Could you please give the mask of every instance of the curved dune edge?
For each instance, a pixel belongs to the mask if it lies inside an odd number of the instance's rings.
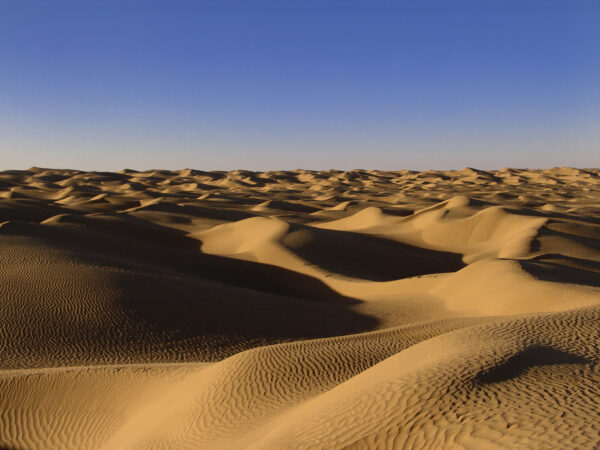
[[[600,267],[600,172],[596,169],[553,168],[548,170],[374,171],[205,172],[196,170],[105,173],[34,168],[0,173],[0,299],[3,305],[0,326],[0,448],[210,448],[593,448],[600,445],[599,381]]]

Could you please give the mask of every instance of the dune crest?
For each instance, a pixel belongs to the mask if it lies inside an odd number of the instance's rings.
[[[217,448],[594,448],[600,445],[600,339],[600,170],[575,168],[436,171],[276,171],[124,170],[117,173],[35,168],[0,172],[0,296],[2,300],[0,390],[0,448],[88,449]]]

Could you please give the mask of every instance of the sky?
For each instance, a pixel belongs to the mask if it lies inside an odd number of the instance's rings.
[[[194,168],[208,170],[354,169],[438,169],[571,166],[600,167],[600,1],[509,0],[449,1],[192,1],[0,0],[0,169],[24,169],[32,166],[94,170]]]

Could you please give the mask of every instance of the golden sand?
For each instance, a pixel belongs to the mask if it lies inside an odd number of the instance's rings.
[[[0,171],[0,365],[0,447],[53,449],[246,448],[266,449],[327,448],[594,448],[600,443],[600,171],[595,169],[417,171],[351,171],[207,172],[192,170],[105,173],[33,168],[26,171]]]

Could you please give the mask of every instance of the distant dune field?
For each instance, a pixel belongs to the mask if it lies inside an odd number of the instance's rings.
[[[154,449],[443,448],[598,448],[600,439],[600,169],[413,171],[350,171],[206,172],[195,170],[106,173],[34,168],[0,173],[0,447],[11,449]]]

